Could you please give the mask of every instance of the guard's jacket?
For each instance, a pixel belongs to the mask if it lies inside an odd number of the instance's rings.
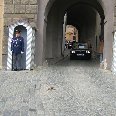
[[[24,52],[24,38],[20,36],[21,37],[16,37],[12,38],[11,45],[11,49],[12,53],[19,54],[21,54],[21,52]]]

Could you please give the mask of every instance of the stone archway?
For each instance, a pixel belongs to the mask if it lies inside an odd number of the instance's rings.
[[[35,41],[35,32],[34,31],[28,22],[24,20],[20,20],[15,23],[10,25],[9,27],[9,31],[8,46],[8,50],[7,65],[7,70],[11,70],[12,68],[12,59],[11,44],[11,40],[13,37],[14,33],[14,29],[18,26],[24,26],[26,28],[27,32],[27,41],[26,45],[27,43],[26,54],[26,69],[30,70],[31,69],[33,68],[34,64],[34,55],[35,43],[34,45]]]
[[[89,5],[90,5],[95,8],[100,15],[102,20],[101,21],[101,28],[103,29],[102,31],[104,34],[104,59],[106,59],[107,63],[107,69],[111,69],[112,63],[112,59],[113,53],[110,51],[112,51],[113,41],[113,34],[112,36],[113,29],[113,15],[114,11],[113,6],[114,6],[114,2],[113,0],[109,2],[108,0],[100,0],[96,1],[92,0],[89,0],[85,2],[84,0],[74,0],[73,2],[71,1],[63,1],[65,4],[66,2],[65,7],[61,5],[63,4],[62,1],[54,0],[47,0],[45,1],[39,0],[38,5],[39,3],[38,16],[38,26],[41,30],[38,31],[38,35],[40,39],[38,39],[38,43],[41,49],[42,50],[37,51],[36,56],[37,54],[37,59],[39,59],[38,61],[38,65],[41,65],[45,60],[45,56],[46,52],[45,51],[46,43],[46,39],[48,39],[45,34],[46,32],[46,26],[50,25],[50,23],[48,19],[48,16],[55,5],[56,4],[57,6],[59,1],[59,11],[61,12],[57,12],[56,15],[58,21],[60,20],[61,20],[65,13],[65,10],[72,5],[77,4],[77,2],[79,2],[83,1],[83,5],[85,3]],[[60,32],[56,34],[60,36],[61,36],[62,32]],[[57,16],[62,12],[62,16],[61,17]],[[56,29],[59,31],[58,28],[61,28],[60,24]],[[97,5],[92,3],[97,2]],[[62,7],[64,7],[64,10],[62,10]],[[54,17],[55,17],[55,13],[54,13]],[[104,17],[105,15],[105,19],[104,21]],[[62,23],[62,22],[63,21],[59,22]],[[104,27],[104,28],[102,27],[103,25]],[[52,11],[54,12],[55,12],[56,11]],[[111,16],[112,18],[110,18]],[[105,23],[105,27],[104,25]],[[54,29],[53,31],[55,31]],[[110,41],[109,39],[110,37]],[[40,44],[41,42],[41,46]],[[58,8],[57,9],[58,11]],[[59,17],[59,20],[58,19]]]
[[[48,48],[50,49],[46,49],[46,54],[48,58],[52,58],[57,57],[61,55],[61,50],[62,34],[63,30],[62,29],[63,21],[63,17],[66,11],[68,15],[69,14],[72,14],[73,11],[77,16],[78,14],[78,19],[76,19],[75,23],[80,23],[80,21],[78,21],[79,17],[84,17],[82,16],[86,15],[86,17],[85,17],[83,22],[81,22],[85,25],[86,19],[88,18],[88,23],[90,19],[90,22],[86,27],[90,25],[91,25],[92,20],[89,18],[88,17],[91,17],[91,14],[95,16],[97,11],[100,16],[100,21],[101,25],[99,24],[101,26],[99,30],[101,31],[98,36],[100,35],[104,36],[104,18],[105,18],[103,9],[102,8],[99,3],[90,1],[91,2],[80,0],[82,1],[78,0],[79,1],[67,1],[68,3],[63,4],[62,1],[55,1],[53,5],[49,11],[49,14],[48,11],[45,13],[47,16],[45,16],[47,21],[46,35],[47,39],[46,37],[47,45],[46,43],[47,48],[50,47]],[[82,35],[85,35],[86,39],[87,38],[91,38],[88,36],[83,33]],[[89,30],[88,34],[89,33],[88,35],[90,35],[91,32]],[[79,10],[81,7],[84,11]],[[92,38],[94,38],[94,33],[91,37]],[[60,8],[58,11],[58,7],[60,6]],[[73,22],[72,26],[73,25],[75,25]],[[86,14],[88,13],[88,16]],[[82,18],[79,19],[82,20]],[[88,12],[86,12],[87,11],[88,9]],[[70,23],[68,24],[71,25]],[[87,32],[87,27],[86,30]],[[46,9],[48,9],[47,7]],[[75,9],[75,13],[74,11]],[[85,14],[83,13],[85,12]],[[48,12],[48,16],[47,14]],[[78,25],[77,27],[79,27]],[[55,49],[55,53],[54,51]],[[73,21],[74,22],[74,19]]]

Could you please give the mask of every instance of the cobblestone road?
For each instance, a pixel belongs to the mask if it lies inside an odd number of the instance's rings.
[[[70,61],[66,59],[65,60],[60,62],[54,66],[44,67],[40,67],[33,71],[29,72],[29,71],[14,72],[6,71],[8,72],[2,71],[0,71],[0,116],[116,116],[116,76],[115,76],[109,71],[104,71],[100,69],[99,70],[99,65],[94,61]]]

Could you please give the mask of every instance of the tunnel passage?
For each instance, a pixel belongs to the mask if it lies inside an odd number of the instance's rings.
[[[72,8],[68,10],[70,11],[67,11],[67,25],[72,25],[76,27],[79,31],[79,42],[86,42],[88,39],[93,40],[95,38],[96,32],[96,27],[99,25],[96,25],[98,19],[96,18],[97,14],[99,18],[99,16],[96,11],[92,8],[88,6],[84,5],[78,5],[74,7],[70,7]],[[100,27],[97,28],[99,28],[99,32],[98,32],[100,35]],[[79,9],[84,9],[82,10]],[[100,25],[100,22],[99,23]]]
[[[75,26],[78,30],[79,32],[78,34],[79,42],[86,42],[90,41],[92,45],[93,52],[98,50],[99,44],[99,36],[102,34],[100,33],[104,34],[101,31],[101,27],[100,23],[101,21],[100,16],[96,10],[92,7],[87,5],[79,4],[80,5],[76,5],[70,8],[67,12],[67,25],[71,25]],[[82,10],[79,9],[84,9]]]
[[[78,29],[79,33],[79,41],[82,42],[86,42],[89,40],[91,40],[93,47],[94,51],[97,51],[99,40],[99,36],[103,38],[104,38],[104,21],[105,15],[104,17],[104,12],[101,5],[96,1],[94,0],[90,0],[86,1],[82,0],[71,1],[69,0],[65,2],[66,1],[57,0],[53,4],[49,11],[47,15],[47,19],[46,36],[46,42],[45,57],[47,58],[51,58],[60,57],[62,54],[62,50],[63,34],[63,24],[69,25],[73,25],[74,26]],[[64,21],[64,16],[66,12],[67,14],[67,19],[65,23]],[[46,15],[46,12],[45,13]]]

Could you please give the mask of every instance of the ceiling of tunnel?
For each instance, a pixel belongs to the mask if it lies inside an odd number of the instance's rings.
[[[68,17],[67,20],[67,24],[70,24],[74,26],[80,31],[81,35],[86,35],[84,36],[88,35],[89,37],[90,33],[91,33],[91,34],[95,32],[96,23],[96,19],[97,17],[95,16],[99,14],[100,18],[104,20],[104,18],[105,18],[103,9],[99,2],[96,1],[98,0],[62,0],[64,1],[60,0],[55,0],[48,14],[47,21],[50,22],[48,27],[52,25],[56,25],[57,26],[61,24],[62,25],[64,21],[64,17],[65,13],[69,14],[66,16]],[[90,31],[87,31],[88,29]],[[84,31],[85,29],[86,31]],[[53,23],[55,24],[52,24]]]
[[[75,6],[70,8],[67,12],[67,17],[68,15],[67,20],[67,24],[68,24],[71,25],[69,24],[73,25],[78,28],[83,24],[89,22],[91,22],[95,16],[96,14],[96,10],[89,6],[81,4],[79,4]]]
[[[104,19],[105,17],[103,9],[99,1],[98,3],[98,0],[63,0],[64,1],[60,0],[50,0],[54,2],[51,2],[52,5],[51,6],[52,6],[49,10],[49,12],[51,8],[52,9],[53,6],[59,10],[59,11],[64,13],[65,15],[65,12],[76,6],[80,4],[87,6],[89,6],[94,9],[99,13],[101,18]],[[44,12],[47,12],[49,15],[48,11],[48,8],[50,5],[49,4],[46,8],[47,11]],[[84,10],[82,8],[79,10]],[[102,0],[99,0],[100,1]]]

